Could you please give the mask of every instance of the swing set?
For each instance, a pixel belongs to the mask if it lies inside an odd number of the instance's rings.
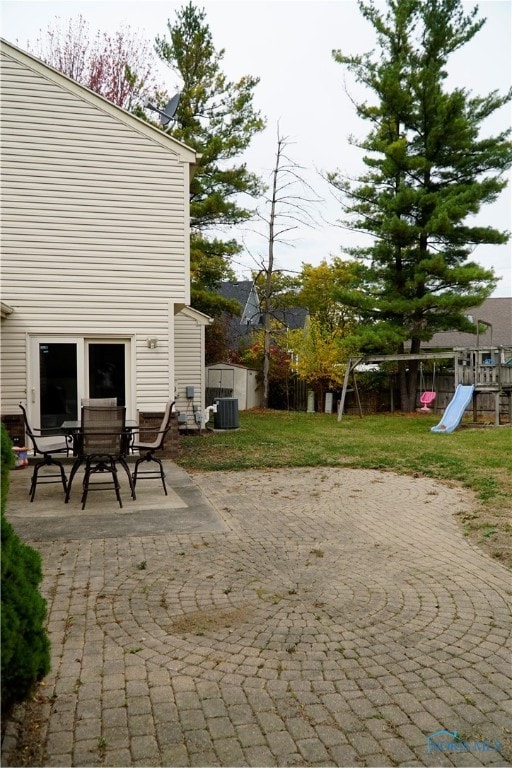
[[[435,383],[435,362],[433,363],[432,384],[430,391],[425,389],[425,385],[423,367],[422,361],[420,364],[420,390],[422,393],[420,397],[420,402],[422,406],[419,410],[423,412],[430,412],[431,410],[430,405],[432,405],[436,398]]]

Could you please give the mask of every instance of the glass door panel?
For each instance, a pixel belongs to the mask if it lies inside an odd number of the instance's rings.
[[[117,405],[126,405],[126,366],[125,343],[100,342],[102,343],[88,342],[88,390],[90,398],[117,397]]]
[[[78,411],[78,381],[77,344],[72,342],[59,342],[38,343],[39,391],[39,424],[41,429],[59,427],[66,419],[76,419]]]
[[[133,408],[131,396],[130,341],[109,339],[99,340],[60,336],[51,338],[41,336],[30,339],[30,359],[27,398],[28,412],[32,425],[38,429],[49,429],[61,426],[63,421],[80,419],[82,398],[117,397],[118,404]]]

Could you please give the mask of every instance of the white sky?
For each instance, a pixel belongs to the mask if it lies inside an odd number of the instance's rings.
[[[321,224],[314,230],[305,228],[293,234],[294,247],[284,246],[277,249],[275,267],[299,271],[302,262],[316,264],[334,254],[340,254],[339,245],[355,243],[353,234],[334,225],[341,212],[328,187],[321,179],[320,172],[339,169],[356,175],[364,170],[360,153],[349,145],[348,135],[364,137],[369,127],[355,117],[353,106],[345,92],[343,68],[332,59],[331,50],[340,49],[347,53],[365,52],[374,46],[372,28],[362,17],[354,0],[196,0],[196,5],[205,9],[216,49],[225,48],[223,69],[229,79],[235,80],[247,74],[261,78],[255,92],[254,105],[267,119],[267,129],[255,138],[244,159],[250,170],[266,177],[273,165],[276,147],[276,127],[279,120],[281,133],[290,138],[289,155],[307,170],[303,173],[325,201],[321,207]],[[0,0],[0,28],[2,37],[22,48],[35,41],[58,17],[63,27],[69,18],[81,15],[88,21],[92,33],[99,29],[115,33],[124,23],[150,41],[167,34],[167,21],[175,21],[175,11],[187,3],[156,0],[61,0],[57,2],[42,0]],[[485,26],[471,42],[453,56],[449,69],[451,85],[464,86],[475,94],[484,95],[496,89],[502,93],[510,86],[512,74],[512,3],[508,0],[485,0],[479,3],[480,15],[488,18]],[[512,296],[512,270],[511,243],[504,246],[483,246],[475,250],[471,258],[486,267],[492,266],[501,280],[493,296]],[[512,230],[512,197],[509,187],[495,204],[485,207],[478,217],[481,222],[506,230]],[[241,257],[237,275],[247,278],[256,265],[253,256],[265,256],[265,241],[248,230],[243,236],[250,252]],[[493,135],[511,125],[510,104],[496,114],[485,128]],[[178,82],[171,71],[165,69],[161,79],[171,94],[177,89]],[[355,93],[353,83],[347,80],[350,90]],[[465,3],[467,10],[475,3]]]

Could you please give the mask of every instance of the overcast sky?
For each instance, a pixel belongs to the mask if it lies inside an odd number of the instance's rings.
[[[281,246],[277,252],[277,267],[299,271],[302,262],[317,264],[324,258],[340,253],[340,244],[351,245],[355,236],[335,225],[341,211],[328,187],[322,180],[320,173],[337,169],[356,175],[364,170],[360,153],[349,146],[348,135],[365,136],[369,127],[358,121],[344,85],[355,94],[354,84],[345,79],[342,67],[333,60],[331,50],[340,49],[347,53],[365,52],[374,46],[372,28],[360,15],[355,0],[207,0],[202,3],[197,0],[196,4],[205,9],[216,49],[225,48],[223,68],[229,79],[236,80],[246,73],[260,78],[253,103],[267,119],[267,129],[254,139],[245,159],[250,169],[265,177],[272,169],[276,147],[276,127],[279,120],[281,133],[290,138],[289,155],[307,170],[303,173],[324,200],[317,217],[323,219],[315,230],[304,228],[293,234],[294,247]],[[47,2],[43,0],[1,0],[1,35],[23,49],[59,20],[63,27],[69,18],[81,15],[87,20],[93,33],[98,29],[114,33],[125,23],[150,41],[167,33],[167,20],[175,21],[175,13],[185,2],[162,2],[158,0],[92,0]],[[512,8],[511,0],[485,0],[479,4],[481,14],[488,22],[473,40],[453,56],[449,68],[449,85],[464,86],[476,94],[485,95],[495,88],[504,93],[510,85],[512,72],[511,38]],[[501,279],[494,296],[512,296],[511,250],[509,245],[498,247],[484,246],[475,250],[472,259],[487,267],[492,265]],[[501,229],[512,230],[510,187],[496,203],[483,209],[479,217],[481,221]],[[242,257],[237,270],[239,277],[248,277],[255,264],[254,258],[265,253],[265,241],[248,231],[243,234],[248,250]],[[496,133],[511,125],[511,106],[502,109],[485,127],[487,132]],[[170,69],[162,69],[161,79],[171,94],[180,86]],[[475,4],[464,3],[469,10]]]

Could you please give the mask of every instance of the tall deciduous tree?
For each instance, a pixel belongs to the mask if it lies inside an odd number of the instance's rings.
[[[263,371],[266,358],[268,362],[267,375],[269,387],[265,407],[284,408],[290,409],[290,384],[291,364],[289,340],[290,332],[279,320],[272,320],[270,327],[270,334],[266,333],[264,328],[255,329],[252,334],[252,343],[240,352],[240,360],[243,364],[258,371],[258,381],[263,383]],[[271,336],[271,342],[269,348],[265,349],[265,342]]]
[[[230,268],[231,259],[241,250],[241,245],[234,239],[225,240],[212,236],[215,231],[240,225],[252,216],[252,210],[242,204],[242,195],[256,197],[261,191],[260,181],[238,158],[247,149],[253,136],[264,128],[264,120],[253,106],[253,91],[260,80],[251,76],[243,76],[236,82],[229,82],[221,67],[224,49],[216,50],[205,12],[197,8],[190,2],[178,11],[175,23],[168,23],[169,39],[160,36],[156,40],[156,50],[160,58],[178,74],[183,83],[175,124],[171,134],[199,152],[198,164],[190,190],[192,302],[195,307],[215,314],[216,308],[209,296],[209,306],[205,306],[205,290],[215,289],[222,280],[233,278]],[[224,308],[219,296],[218,312]]]
[[[260,269],[260,293],[263,322],[265,333],[263,371],[263,406],[267,408],[269,399],[271,330],[275,307],[274,300],[275,290],[280,281],[276,281],[275,262],[277,245],[290,244],[290,234],[301,226],[313,226],[315,221],[311,212],[312,203],[319,203],[319,198],[311,189],[301,174],[302,169],[288,154],[290,139],[282,135],[278,125],[277,134],[277,142],[274,166],[270,175],[270,184],[264,196],[262,209],[258,214],[265,227],[265,236],[267,251],[266,256],[261,259],[258,265]],[[309,195],[305,196],[308,189]]]
[[[340,291],[340,299],[354,306],[365,323],[361,327],[361,344],[397,352],[420,352],[421,343],[431,338],[434,332],[448,329],[475,330],[463,314],[466,308],[480,304],[492,291],[496,283],[494,273],[467,259],[475,247],[484,243],[497,244],[506,242],[509,234],[470,220],[484,205],[495,200],[506,185],[504,173],[512,164],[512,148],[509,129],[490,137],[482,135],[483,122],[511,99],[512,93],[475,96],[462,88],[447,89],[447,64],[451,55],[475,36],[485,21],[477,19],[478,8],[465,15],[462,0],[388,0],[387,11],[381,13],[373,2],[359,1],[359,9],[377,32],[377,51],[353,57],[334,51],[334,59],[345,66],[370,92],[374,100],[357,104],[357,114],[371,125],[369,134],[358,146],[364,150],[367,171],[354,183],[333,172],[328,179],[341,191],[347,226],[371,236],[370,246],[345,249],[357,259],[360,285],[358,290]],[[401,408],[412,411],[416,403],[417,361],[401,366]]]
[[[322,409],[325,394],[328,390],[341,388],[344,378],[346,361],[350,354],[350,346],[347,346],[347,338],[340,326],[332,328],[325,324],[319,319],[313,316],[309,320],[304,329],[291,331],[288,337],[288,345],[293,352],[295,370],[299,377],[305,380],[315,392],[317,407]]]
[[[155,65],[158,61],[150,43],[142,38],[128,27],[123,27],[113,35],[98,31],[92,35],[87,21],[81,16],[69,19],[67,25],[63,25],[57,17],[55,24],[48,28],[44,36],[38,38],[33,47],[28,44],[29,50],[49,65],[117,105],[128,110],[140,108],[147,98],[156,96],[161,88],[154,75]]]
[[[343,285],[347,290],[353,285],[356,279],[356,270],[353,262],[335,257],[329,265],[325,259],[317,266],[303,264],[298,280],[298,290],[296,296],[296,301],[299,305],[307,308],[309,315],[317,319],[325,329],[330,330],[341,329],[344,335],[351,333],[356,325],[357,319],[352,308],[340,303],[337,299],[338,288]]]

